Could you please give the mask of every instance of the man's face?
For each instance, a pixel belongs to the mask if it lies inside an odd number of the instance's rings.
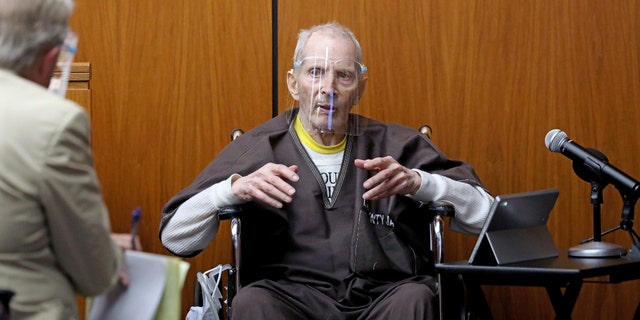
[[[347,130],[347,121],[352,108],[357,103],[361,90],[363,66],[355,61],[356,57],[356,50],[354,45],[350,40],[336,37],[321,31],[311,35],[303,52],[303,58],[296,62],[293,70],[289,75],[289,89],[294,99],[298,101],[300,109],[300,118],[305,129],[309,132],[331,132],[343,135]]]

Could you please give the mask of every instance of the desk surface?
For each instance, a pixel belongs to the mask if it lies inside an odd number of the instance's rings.
[[[436,264],[437,272],[445,274],[458,274],[468,277],[477,279],[486,284],[505,284],[535,286],[545,285],[551,283],[559,284],[576,279],[587,279],[595,277],[607,276],[608,278],[605,282],[615,283],[635,279],[640,279],[640,258],[635,257],[607,258],[570,258],[566,251],[561,251],[558,257],[527,261],[515,263],[493,266],[470,265],[466,260],[449,263]]]

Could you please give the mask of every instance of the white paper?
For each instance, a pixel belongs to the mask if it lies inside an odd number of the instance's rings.
[[[161,255],[129,250],[124,253],[124,262],[126,270],[129,274],[130,282],[127,288],[117,284],[112,290],[102,295],[95,297],[92,302],[89,320],[111,320],[134,319],[138,320],[153,319],[162,296],[166,281],[166,257]]]

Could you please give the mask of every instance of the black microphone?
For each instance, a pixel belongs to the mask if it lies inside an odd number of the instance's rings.
[[[607,186],[610,182],[601,180],[599,176],[593,173],[592,170],[579,161],[573,161],[572,164],[574,171],[578,177],[587,182],[594,183],[598,185],[603,188]],[[604,154],[597,150],[592,148],[586,148],[586,151],[590,153],[598,159],[602,161],[603,163],[608,164],[608,158]]]
[[[551,129],[545,137],[545,144],[550,151],[555,152],[559,152],[571,159],[576,163],[580,163],[595,176],[596,181],[608,182],[616,186],[619,191],[626,196],[631,196],[636,200],[640,194],[640,183],[628,175],[611,165],[607,162],[600,159],[601,157],[586,150],[578,144],[568,138],[566,133],[558,129]]]

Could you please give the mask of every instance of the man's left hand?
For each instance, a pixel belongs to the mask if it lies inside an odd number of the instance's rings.
[[[398,194],[415,194],[418,190],[421,184],[421,178],[420,174],[413,170],[407,168],[398,163],[395,159],[390,156],[367,159],[366,160],[356,159],[355,164],[357,168],[376,172],[373,176],[364,182],[363,187],[368,191],[363,194],[363,200],[376,200],[389,197]]]

